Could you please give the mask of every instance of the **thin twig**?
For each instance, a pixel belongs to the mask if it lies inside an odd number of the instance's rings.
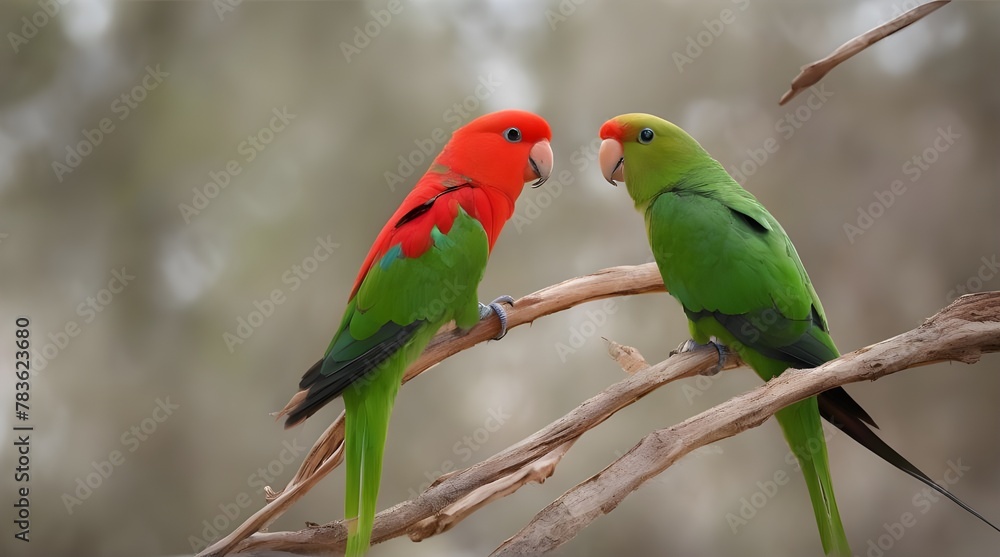
[[[322,452],[323,447],[335,447],[334,452],[318,461],[318,465],[299,481],[289,485],[279,494],[267,487],[265,488],[267,504],[251,516],[235,530],[199,554],[213,554],[224,555],[249,535],[264,529],[288,509],[310,489],[331,471],[337,467],[343,459],[344,417],[343,411],[336,421],[330,425],[310,451],[306,458],[306,462],[317,462],[312,454]]]
[[[817,83],[829,72],[840,64],[888,36],[916,22],[950,2],[950,0],[938,0],[923,4],[914,8],[886,23],[874,28],[838,47],[833,53],[822,59],[802,67],[800,72],[792,81],[790,89],[779,99],[779,105],[784,105],[803,90]]]

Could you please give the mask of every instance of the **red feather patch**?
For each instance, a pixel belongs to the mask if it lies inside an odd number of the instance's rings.
[[[482,188],[475,185],[447,188],[441,185],[441,177],[431,175],[421,179],[380,233],[360,270],[351,294],[353,298],[372,265],[396,245],[400,245],[403,255],[408,258],[417,258],[432,246],[431,230],[435,227],[444,234],[448,234],[458,214],[458,207],[462,207],[467,214],[481,223],[486,231],[491,251],[504,225],[513,213],[514,204],[507,196],[490,188]],[[406,217],[431,199],[435,199],[427,209],[412,217]]]

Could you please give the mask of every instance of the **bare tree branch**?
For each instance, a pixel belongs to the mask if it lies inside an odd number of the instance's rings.
[[[611,297],[664,291],[662,279],[654,263],[638,266],[623,266],[606,269],[550,286],[517,300],[513,308],[508,310],[508,330],[533,321],[541,317],[585,303]],[[311,448],[296,474],[281,493],[267,489],[267,504],[230,534],[199,553],[198,557],[219,556],[232,552],[239,542],[273,522],[314,485],[340,463],[344,436],[344,415],[342,412]],[[403,379],[404,383],[448,357],[484,341],[493,339],[499,332],[499,322],[493,318],[480,323],[463,335],[451,325],[442,329],[434,338],[418,360],[408,369]]]
[[[421,541],[426,538],[449,530],[462,520],[487,504],[500,499],[515,492],[521,487],[531,482],[542,483],[553,474],[557,465],[575,442],[573,438],[544,456],[530,463],[513,473],[496,480],[473,491],[463,498],[430,517],[419,521],[409,532],[409,536],[412,541]]]
[[[817,83],[829,72],[842,63],[888,36],[916,22],[950,2],[950,0],[938,0],[923,4],[914,8],[886,23],[874,28],[838,47],[833,53],[822,59],[802,67],[800,72],[792,81],[790,89],[779,99],[779,105],[784,105],[803,90]]]
[[[674,426],[650,433],[628,452],[602,471],[567,492],[540,512],[520,531],[497,548],[492,556],[539,555],[551,551],[573,538],[596,518],[615,509],[625,497],[691,451],[759,425],[783,407],[840,385],[861,380],[872,380],[910,368],[943,361],[977,362],[983,353],[1000,351],[1000,292],[964,295],[916,329],[851,353],[812,370],[789,370],[761,387],[732,399]]]
[[[792,370],[754,390],[715,407],[677,425],[648,434],[638,445],[598,474],[575,487],[540,512],[523,529],[497,549],[495,555],[535,555],[547,553],[571,539],[596,518],[613,510],[627,495],[692,450],[759,425],[780,408],[836,386],[862,380],[872,380],[901,370],[942,361],[976,362],[983,353],[1000,351],[1000,291],[963,296],[914,330],[851,353],[814,370]],[[488,494],[502,494],[506,487],[492,483],[510,477],[508,488],[525,484],[515,477],[524,467],[547,458],[562,458],[556,452],[624,407],[666,383],[710,369],[717,361],[716,350],[708,348],[670,357],[661,363],[641,369],[611,386],[525,440],[472,467],[447,475],[414,499],[399,504],[377,515],[373,539],[375,543],[414,532],[419,539],[454,525],[455,519],[443,519],[446,509],[486,485]],[[266,550],[281,550],[297,554],[343,552],[347,530],[342,521],[298,531],[255,534],[240,544],[237,551],[248,554]],[[632,350],[612,344],[611,351],[624,369],[635,369],[639,356]],[[460,519],[498,497],[458,510],[452,517]]]
[[[411,540],[420,541],[432,535],[440,534],[452,528],[460,521],[487,504],[511,494],[530,482],[542,483],[554,473],[556,467],[575,442],[574,438],[520,469],[479,488],[432,516],[417,523],[409,533]],[[626,374],[633,374],[648,367],[647,362],[635,348],[622,345],[614,341],[608,340],[608,353],[621,367]],[[743,363],[734,355],[727,363],[726,370],[740,367]],[[435,485],[447,479],[452,474],[447,474],[436,480]]]
[[[704,348],[672,357],[640,373],[636,373],[613,385],[583,403],[563,417],[528,438],[492,457],[469,468],[449,474],[445,479],[431,486],[415,499],[400,503],[376,516],[372,542],[377,543],[407,534],[415,524],[439,512],[477,489],[514,473],[526,465],[546,455],[601,423],[619,410],[628,406],[667,382],[708,370],[718,362],[718,354],[714,348]],[[264,550],[280,550],[300,554],[308,554],[312,551],[343,552],[346,540],[346,528],[342,520],[322,526],[293,532],[257,533],[238,545],[235,552],[251,553]]]

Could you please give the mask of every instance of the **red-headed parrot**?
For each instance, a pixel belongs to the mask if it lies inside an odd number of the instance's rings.
[[[720,367],[725,353],[723,346],[735,351],[765,382],[789,368],[814,368],[840,355],[829,333],[825,312],[792,243],[776,219],[686,132],[670,122],[648,114],[625,114],[605,122],[600,130],[599,162],[605,178],[614,185],[623,180],[637,210],[644,215],[649,242],[667,290],[683,307],[695,343],[713,343],[720,352]],[[838,555],[851,555],[836,504],[820,417],[825,418],[882,459],[945,495],[988,524],[994,526],[898,454],[873,432],[874,420],[840,387],[781,409],[776,416],[787,441],[799,461],[810,493],[824,551]]]
[[[477,291],[490,253],[505,223],[513,214],[515,203],[526,182],[534,180],[537,187],[549,177],[553,162],[550,127],[542,117],[524,111],[508,110],[484,115],[458,129],[379,234],[360,269],[340,325],[322,358],[303,375],[297,392],[279,415],[287,415],[286,428],[300,423],[337,396],[343,396],[346,410],[346,488],[345,515],[349,523],[348,556],[361,555],[369,548],[380,481],[384,445],[393,404],[406,368],[417,358],[440,327],[453,320],[459,329],[468,329],[495,312],[501,322],[500,338],[506,333],[506,316],[500,302],[513,303],[506,295],[487,305],[479,304]]]

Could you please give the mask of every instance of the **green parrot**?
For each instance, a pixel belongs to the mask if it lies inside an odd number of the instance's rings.
[[[693,339],[684,346],[712,343],[720,352],[719,370],[724,362],[725,348],[736,352],[765,382],[790,368],[813,368],[838,357],[821,303],[789,238],[775,218],[687,133],[670,122],[648,114],[625,114],[605,122],[600,130],[599,163],[608,182],[624,181],[637,210],[644,215],[650,245],[668,292],[682,304]],[[876,422],[839,386],[776,412],[776,418],[803,471],[825,553],[851,555],[835,499],[820,418],[824,418],[883,459],[957,503],[997,530],[995,526],[932,480],[881,440],[872,430]]]

